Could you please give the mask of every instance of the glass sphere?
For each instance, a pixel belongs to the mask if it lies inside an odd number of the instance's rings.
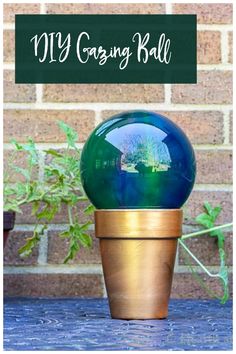
[[[118,114],[103,122],[95,129],[89,137],[83,149],[81,157],[81,178],[84,189],[92,204],[98,209],[169,209],[180,208],[187,199],[190,194],[194,184],[196,169],[195,155],[190,142],[182,130],[170,120],[162,115],[146,111],[132,111]]]

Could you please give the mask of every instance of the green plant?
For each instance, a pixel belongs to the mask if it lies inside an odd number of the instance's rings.
[[[81,246],[89,248],[92,244],[92,240],[88,232],[91,222],[80,223],[76,214],[78,204],[88,200],[83,190],[80,178],[80,152],[76,145],[78,137],[76,132],[64,122],[58,122],[59,127],[64,133],[66,138],[67,146],[63,153],[54,149],[45,150],[40,153],[37,149],[33,140],[30,137],[27,144],[20,144],[14,140],[12,142],[15,148],[13,153],[8,161],[9,169],[8,173],[4,173],[4,210],[22,213],[22,206],[27,204],[31,206],[31,214],[36,217],[37,221],[35,225],[33,235],[26,242],[24,246],[20,248],[19,253],[23,256],[28,256],[44,234],[48,223],[52,223],[54,219],[64,205],[66,207],[68,216],[68,228],[59,234],[60,237],[69,239],[69,247],[67,255],[64,260],[65,263],[74,258],[80,249]],[[218,217],[222,209],[220,206],[212,207],[209,202],[205,202],[204,205],[205,212],[198,215],[195,220],[197,224],[203,226],[205,229],[184,235],[179,239],[179,244],[183,247],[187,264],[190,268],[194,276],[210,295],[221,300],[221,303],[225,303],[229,297],[228,288],[228,270],[226,264],[226,256],[224,246],[225,236],[222,230],[232,226],[232,223],[215,226]],[[208,234],[212,237],[216,238],[219,251],[220,263],[219,273],[212,274],[202,263],[191,251],[184,242],[187,238],[202,236]],[[208,276],[218,278],[222,282],[223,288],[223,296],[218,295],[208,288],[190,263],[190,256],[197,263]],[[23,168],[14,163],[16,156],[19,151],[25,153],[27,166]],[[12,170],[23,176],[24,182],[10,183],[10,177]],[[35,170],[40,171],[42,155],[43,153],[45,162],[43,178],[35,178]],[[95,210],[91,204],[83,210],[85,214],[90,214]]]
[[[212,207],[209,202],[204,202],[204,207],[205,211],[197,216],[195,220],[197,223],[205,228],[205,230],[202,230],[188,234],[184,235],[179,239],[179,243],[185,251],[185,259],[187,264],[191,270],[195,278],[205,289],[210,295],[221,300],[222,305],[227,301],[229,297],[228,282],[228,269],[226,264],[225,241],[225,236],[221,229],[227,228],[232,226],[232,223],[230,223],[218,226],[215,226],[218,217],[222,209],[220,206]],[[215,273],[210,272],[190,250],[186,245],[184,241],[189,238],[194,237],[205,235],[208,234],[212,237],[216,238],[217,243],[219,252],[220,264],[219,271]],[[213,278],[217,278],[221,281],[223,288],[223,295],[221,296],[212,291],[202,280],[198,274],[191,265],[189,256],[191,256],[194,260],[202,269],[208,276]]]
[[[67,146],[63,153],[54,149],[49,149],[42,152],[38,151],[33,140],[30,137],[27,144],[20,144],[14,140],[12,142],[15,148],[8,162],[8,170],[4,175],[4,211],[14,211],[18,213],[22,213],[22,206],[27,204],[31,206],[31,213],[37,219],[32,237],[28,238],[24,246],[20,248],[19,253],[23,256],[29,255],[37,244],[47,228],[47,224],[53,221],[55,217],[60,211],[62,207],[66,207],[68,215],[68,226],[66,230],[60,233],[60,237],[69,239],[69,246],[68,253],[63,263],[65,263],[74,258],[81,246],[89,248],[92,244],[92,240],[88,232],[90,221],[84,223],[80,223],[76,214],[76,206],[80,203],[88,200],[82,188],[80,177],[80,152],[76,145],[78,137],[76,132],[64,122],[58,122],[59,127],[64,133],[66,137]],[[19,152],[26,154],[26,167],[22,168],[14,163]],[[23,176],[24,181],[15,183],[10,183],[10,175],[14,171]],[[42,154],[46,163],[44,167],[44,173],[43,178],[35,178],[35,171],[40,171]],[[91,204],[83,210],[85,214],[90,214],[94,209]]]

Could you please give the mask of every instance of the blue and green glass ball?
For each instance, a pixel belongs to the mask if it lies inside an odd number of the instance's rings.
[[[92,132],[84,146],[81,156],[81,178],[84,189],[92,204],[98,209],[171,209],[180,208],[185,202],[189,196],[193,187],[196,173],[196,164],[194,152],[190,142],[182,130],[170,120],[162,115],[147,111],[132,111],[116,115],[103,122]]]

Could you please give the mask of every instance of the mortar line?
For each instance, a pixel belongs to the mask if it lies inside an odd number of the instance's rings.
[[[225,145],[229,145],[230,143],[230,116],[229,109],[228,111],[224,111],[223,114],[223,125],[224,139],[224,143]]]
[[[40,182],[43,182],[44,180],[44,176],[45,160],[45,154],[42,150],[38,149],[37,149],[37,145],[36,143],[36,148],[38,152],[39,152],[39,165],[38,178]]]
[[[43,89],[43,84],[35,84],[36,86],[36,104],[40,104],[42,103]]]
[[[48,251],[48,234],[47,230],[43,233],[45,234],[41,237],[40,237],[38,253],[38,264],[45,264],[47,263]],[[44,174],[45,158],[44,153],[41,151],[39,151],[39,168],[38,177],[40,182],[43,182],[44,178]]]
[[[34,229],[34,225],[32,224],[16,224],[14,228],[14,231],[27,232],[32,232]],[[47,232],[50,231],[55,231],[53,232],[65,230],[67,228],[68,224],[49,224],[48,227]],[[198,229],[199,231],[199,226],[192,224],[183,224],[183,234],[197,231]],[[95,225],[91,223],[89,231],[94,231]],[[229,232],[231,231],[226,231],[226,233]]]
[[[5,109],[15,109],[28,110],[32,109],[43,110],[88,110],[92,111],[101,110],[113,110],[136,109],[147,109],[169,111],[181,111],[198,110],[210,111],[215,110],[222,111],[225,109],[232,109],[232,104],[184,104],[176,103],[166,104],[165,102],[155,103],[148,103],[128,102],[130,103],[122,102],[107,103],[95,102],[77,102],[71,103],[63,102],[65,103],[57,102],[45,102],[39,103],[35,102],[33,103],[5,103],[3,107]]]
[[[56,232],[57,231],[63,231],[68,228],[69,224],[65,223],[57,224],[55,224],[52,223],[47,225],[47,232],[52,231]],[[14,229],[16,231],[27,231],[32,232],[34,229],[34,225],[33,223],[31,224],[15,224]],[[94,224],[90,224],[88,228],[88,231],[94,231]],[[38,225],[41,226],[41,224]]]
[[[101,280],[102,286],[103,298],[107,298],[107,293],[105,283],[104,275],[102,273]]]
[[[233,70],[233,64],[229,63],[221,63],[217,64],[198,64],[197,67],[197,71],[222,71]]]
[[[194,149],[197,150],[232,150],[233,146],[231,144],[227,145],[221,144],[220,145],[216,144],[217,145],[211,144],[193,144]]]
[[[25,266],[5,266],[4,269],[4,274],[59,274],[97,274],[101,275],[102,273],[102,266],[99,264],[81,265],[83,264],[65,265],[57,265],[53,264],[51,265],[47,264],[47,265]]]
[[[165,10],[166,14],[172,14],[172,3],[170,2],[166,2],[165,6]]]
[[[197,24],[197,30],[206,31],[204,30],[213,31],[232,31],[233,29],[233,24]],[[7,22],[3,23],[3,30],[15,30],[15,23],[13,22]],[[44,5],[45,5],[45,3],[41,3],[41,6],[43,6],[45,12],[42,13],[46,13]],[[170,5],[172,4],[167,4],[166,2],[166,5]],[[169,10],[168,8],[168,12],[169,14]]]
[[[46,4],[43,2],[41,2],[40,5],[40,14],[46,14]]]
[[[165,97],[165,104],[171,104],[171,84],[166,84],[164,85]]]
[[[175,272],[178,272],[179,266],[179,243],[177,242],[176,256],[175,260],[174,269]]]
[[[66,265],[59,265],[51,264],[53,265],[46,264],[48,265],[26,266],[4,266],[4,274],[95,274],[102,275],[103,273],[102,269],[102,265],[98,264],[80,265],[82,264]],[[180,265],[177,273],[192,273],[188,266]],[[219,266],[208,266],[209,271],[213,272],[217,272],[219,270]],[[198,266],[193,266],[193,269],[200,273],[206,273]],[[228,266],[229,273],[233,272],[232,271],[232,266]]]
[[[182,273],[188,273],[192,274],[192,272],[187,265],[180,265],[177,272],[175,272],[179,274]],[[214,266],[206,265],[207,269],[211,272],[213,273],[217,273],[219,270],[219,266]],[[205,273],[200,266],[192,266],[193,269],[198,273],[205,274]],[[228,272],[232,274],[233,268],[232,266],[228,266]]]
[[[228,55],[229,51],[228,40],[228,31],[225,30],[221,32],[221,60],[223,64],[227,64],[228,62]]]
[[[3,63],[3,70],[10,70],[14,71],[15,69],[15,63],[13,62],[7,62]]]
[[[38,260],[37,258],[38,265],[45,265],[47,264],[48,254],[48,234],[47,230],[43,233],[45,234],[41,237],[40,237],[38,253]]]
[[[36,103],[38,104],[42,103],[43,89],[43,85],[39,83],[37,83],[36,86]],[[40,5],[40,14],[44,14],[44,5],[42,2]]]
[[[101,115],[101,111],[97,110],[95,112],[95,127],[102,122]]]
[[[197,24],[197,30],[206,31],[226,31],[233,30],[233,24]]]
[[[233,188],[232,184],[195,184],[194,189],[192,190],[197,191],[212,191],[217,192],[215,191],[224,192],[230,192],[234,189]]]
[[[202,150],[210,151],[215,150],[215,151],[220,150],[232,150],[233,147],[232,144],[225,145],[223,144],[193,144],[194,149],[197,150],[201,151]],[[55,142],[49,143],[44,143],[36,142],[36,147],[39,151],[52,148],[57,149],[61,149],[66,148],[67,144],[65,143],[53,143]],[[4,147],[5,150],[14,150],[14,146],[10,143],[4,143],[3,147]],[[77,148],[82,149],[84,145],[84,143],[78,143],[76,144]]]
[[[10,21],[9,23],[5,22],[3,25],[3,30],[15,30],[15,23],[13,22],[11,23]]]
[[[54,148],[57,149],[62,149],[67,147],[67,143],[36,143],[36,146],[37,150],[42,151],[46,149]],[[8,150],[12,150],[16,149],[12,145],[11,143],[5,143],[4,145],[4,149]],[[76,144],[77,148],[82,149],[84,145],[84,143],[78,143]]]

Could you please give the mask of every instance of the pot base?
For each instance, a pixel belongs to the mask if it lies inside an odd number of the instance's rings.
[[[177,245],[177,239],[147,239],[143,240],[115,239],[100,239],[100,246],[105,282],[109,299],[110,310],[112,318],[131,319],[157,319],[166,318],[168,314],[168,303],[171,290],[171,285]]]

